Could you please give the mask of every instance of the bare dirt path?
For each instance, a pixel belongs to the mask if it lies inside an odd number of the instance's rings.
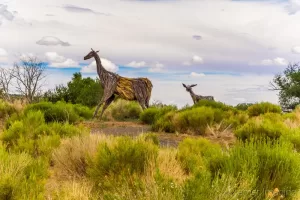
[[[91,129],[91,133],[94,134],[102,134],[118,136],[126,136],[135,137],[143,133],[151,132],[151,127],[148,125],[141,124],[137,122],[103,122],[95,121],[93,122],[84,122],[83,124]],[[160,145],[160,146],[167,147],[177,147],[180,141],[181,142],[184,138],[189,137],[197,137],[183,134],[178,135],[174,134],[162,133],[156,133],[159,139]]]

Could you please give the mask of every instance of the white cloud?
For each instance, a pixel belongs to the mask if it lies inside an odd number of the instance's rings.
[[[61,63],[67,60],[66,59],[65,57],[60,55],[56,52],[46,52],[45,55],[47,59],[51,62],[57,63]]]
[[[125,66],[133,67],[134,68],[138,68],[145,67],[146,66],[146,62],[144,61],[139,62],[133,61],[129,63]]]
[[[51,46],[55,46],[59,45],[64,46],[69,46],[71,45],[67,42],[64,42],[62,41],[58,38],[53,36],[44,36],[43,38],[36,42],[36,44],[40,45]]]
[[[288,64],[288,61],[286,59],[278,57],[279,58],[275,58],[274,60],[274,64],[282,66],[284,66]]]
[[[67,59],[63,62],[54,62],[49,65],[50,67],[61,68],[77,68],[79,67],[79,63],[71,59]]]
[[[193,77],[204,77],[205,75],[206,74],[202,73],[191,72],[190,76]]]
[[[246,99],[245,98],[237,97],[232,99],[239,102],[246,102]]]
[[[286,9],[288,10],[289,14],[296,14],[300,9],[300,0],[289,0],[288,2],[288,6],[287,4]]]
[[[265,59],[259,62],[250,62],[247,64],[252,65],[257,65],[270,66],[274,65],[275,66],[285,66],[289,63],[288,62],[285,58],[279,57],[272,59]]]
[[[266,66],[271,65],[273,64],[273,60],[269,59],[266,59],[261,61],[261,65],[268,65]]]
[[[0,61],[6,61],[7,59],[8,54],[6,50],[2,48],[0,48]]]
[[[196,55],[195,54],[192,58],[192,60],[194,63],[198,63],[202,64],[203,62],[203,58],[200,57]]]
[[[292,48],[292,52],[298,54],[300,54],[300,46],[295,46]]]
[[[190,66],[192,64],[188,61],[184,61],[186,62],[181,63],[186,66]]]
[[[15,18],[14,17],[13,13],[7,10],[7,5],[0,4],[0,25],[2,20],[1,19],[1,18],[4,19],[11,21]]]
[[[118,66],[109,60],[105,59],[106,58],[101,58],[101,62],[104,68],[109,71],[112,72],[117,72],[119,68],[118,67]],[[96,70],[96,61],[91,62],[88,66],[84,66],[81,70],[82,73],[94,73],[98,72]]]
[[[158,62],[154,64],[148,69],[148,72],[162,72],[163,70],[164,65],[161,63]]]

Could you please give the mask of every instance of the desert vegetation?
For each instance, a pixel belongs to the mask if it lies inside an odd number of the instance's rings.
[[[83,77],[77,72],[66,86],[61,85],[35,98],[31,96],[21,95],[27,101],[21,101],[4,90],[0,105],[0,199],[12,200],[17,199],[101,199],[105,200],[118,199],[173,199],[177,200],[227,199],[254,200],[296,199],[300,199],[300,106],[295,106],[290,113],[283,112],[281,106],[272,104],[268,102],[248,103],[231,106],[220,102],[202,99],[193,105],[180,108],[174,105],[165,105],[157,102],[152,104],[144,111],[136,101],[129,101],[119,98],[108,107],[101,121],[92,118],[99,99],[103,95],[99,81]],[[108,123],[129,123],[150,127],[149,131],[139,133],[132,137],[125,134],[114,135],[92,131],[89,123],[97,124],[96,129],[107,126]],[[162,145],[161,134],[167,135],[169,140],[181,138],[179,144],[168,146]]]

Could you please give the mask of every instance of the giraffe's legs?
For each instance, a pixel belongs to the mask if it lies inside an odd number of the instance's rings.
[[[104,103],[104,102],[103,98],[97,106],[92,118],[93,120],[95,118],[101,105]]]
[[[102,116],[107,107],[112,103],[115,98],[115,95],[113,95],[105,101],[105,105],[104,105],[100,115],[100,121],[102,118]]]

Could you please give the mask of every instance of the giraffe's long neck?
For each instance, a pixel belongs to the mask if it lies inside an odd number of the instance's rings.
[[[103,77],[106,72],[107,72],[106,70],[102,65],[101,60],[98,54],[97,53],[94,57],[96,62],[97,73],[99,77],[101,82],[103,81]]]

